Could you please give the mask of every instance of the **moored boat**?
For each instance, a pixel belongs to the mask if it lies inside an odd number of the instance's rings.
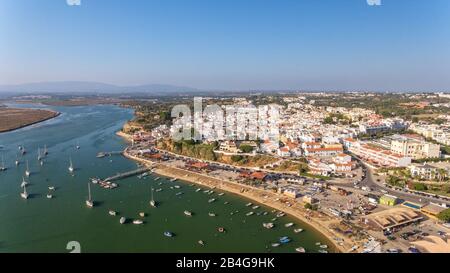
[[[304,248],[303,247],[299,247],[295,249],[297,251],[295,252],[304,253],[306,252]]]
[[[185,210],[184,213],[186,216],[192,216],[192,212],[191,212],[187,210]]]

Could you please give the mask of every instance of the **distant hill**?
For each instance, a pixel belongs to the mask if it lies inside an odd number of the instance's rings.
[[[43,93],[47,92],[52,93],[70,93],[74,92],[79,93],[139,93],[172,93],[197,92],[201,90],[189,87],[160,84],[151,84],[131,86],[120,86],[97,82],[71,81],[65,81],[63,82],[45,82],[31,83],[16,85],[0,85],[0,92],[13,92],[34,93],[38,92]]]

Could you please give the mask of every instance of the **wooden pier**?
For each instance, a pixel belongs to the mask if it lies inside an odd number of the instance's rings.
[[[146,172],[150,171],[150,169],[146,167],[142,168],[140,168],[135,170],[121,173],[119,173],[113,176],[107,178],[102,181],[106,182],[109,182],[113,181],[118,180],[132,176],[138,175]]]

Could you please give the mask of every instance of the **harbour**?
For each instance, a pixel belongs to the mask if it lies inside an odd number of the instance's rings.
[[[273,228],[267,229],[262,224],[277,216],[268,207],[256,205],[246,207],[247,200],[233,194],[226,194],[218,189],[213,191],[208,187],[190,185],[182,180],[158,175],[149,171],[147,176],[136,177],[148,171],[137,167],[135,162],[120,156],[97,158],[99,151],[121,151],[128,145],[114,133],[134,114],[130,110],[112,106],[82,106],[78,107],[52,107],[62,114],[58,117],[41,124],[0,135],[0,142],[5,159],[5,165],[8,169],[0,174],[0,214],[3,218],[0,230],[0,252],[67,252],[66,246],[69,241],[79,241],[84,252],[292,252],[296,252],[296,248],[302,247],[308,252],[318,252],[321,248],[314,243],[318,241],[327,241],[321,235],[288,215],[277,219]],[[91,193],[89,198],[87,182],[93,177],[106,177],[103,181],[110,182],[114,180],[119,186],[113,191],[105,191],[92,184],[89,189]],[[27,199],[20,198],[22,178],[29,167],[30,175],[26,180]],[[19,144],[25,146],[27,153],[18,157],[23,164],[14,165]],[[37,159],[39,147],[44,147],[48,153],[42,166]],[[270,246],[286,235],[290,240],[277,247]],[[89,208],[85,201],[92,200],[95,205]],[[293,231],[298,227],[305,229],[300,234]],[[71,161],[73,162],[74,172],[68,170]],[[151,199],[156,202],[157,208],[150,205]],[[244,215],[251,211],[256,214],[250,217]],[[284,227],[294,221],[294,227]],[[126,219],[122,225],[119,221],[122,217]],[[185,215],[184,211],[190,212],[191,216]]]

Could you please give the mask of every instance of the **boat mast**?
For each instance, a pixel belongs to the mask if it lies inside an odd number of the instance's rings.
[[[88,181],[88,201],[91,201],[91,193],[90,184]]]

